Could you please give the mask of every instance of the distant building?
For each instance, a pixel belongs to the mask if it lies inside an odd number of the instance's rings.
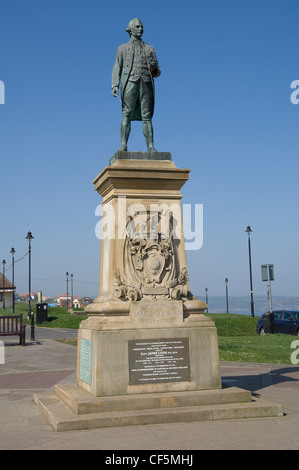
[[[66,294],[66,293],[55,298],[56,303],[57,301],[57,306],[63,308],[67,308],[69,302],[71,302],[71,298],[72,299],[70,294]]]
[[[73,308],[70,301],[69,307],[72,308],[76,309],[81,308],[85,308],[85,306],[79,298],[80,297],[76,296],[73,299]]]
[[[42,297],[42,302],[45,303],[56,303],[55,299],[53,297],[49,296],[45,296],[47,295],[43,296]]]
[[[16,294],[15,296],[16,300],[18,300],[26,302],[29,300],[29,293],[25,293],[27,294]],[[36,293],[31,293],[31,300],[34,301],[38,299],[38,297]]]
[[[15,291],[16,287],[1,273],[0,274],[0,308],[4,309],[3,308],[5,305],[5,308],[11,308],[12,306],[13,298]]]
[[[63,294],[55,298],[55,302],[57,302],[57,306],[65,308],[71,308],[76,309],[81,308],[85,308],[89,303],[93,302],[93,299],[85,297],[82,298],[84,299],[80,299],[77,295],[73,297],[73,307],[72,304],[72,298],[70,294]]]

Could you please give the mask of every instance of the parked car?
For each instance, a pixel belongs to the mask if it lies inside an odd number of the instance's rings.
[[[299,336],[299,311],[283,310],[273,311],[274,316],[273,329],[273,333],[290,334]],[[261,316],[257,322],[256,327],[256,332],[260,335],[264,335],[267,330],[265,327],[263,316]],[[271,312],[266,312],[264,319]]]

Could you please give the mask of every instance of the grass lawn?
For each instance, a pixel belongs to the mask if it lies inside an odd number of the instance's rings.
[[[78,329],[80,323],[83,319],[87,318],[87,317],[82,310],[78,316],[78,311],[74,316],[66,309],[58,307],[49,307],[48,318],[48,322],[43,322],[41,326],[45,327],[60,328],[65,328]],[[28,304],[24,303],[16,303],[15,308],[15,315],[23,314],[23,322],[29,325],[31,322],[27,320],[28,308]],[[6,312],[0,311],[0,315],[11,315],[11,309],[6,309]],[[31,311],[35,313],[37,308],[33,302],[31,305]],[[36,319],[35,324],[36,326]]]
[[[256,323],[259,317],[252,317],[248,315],[230,314],[209,314],[205,314],[213,319],[217,328],[220,360],[225,361],[272,363],[291,364],[291,353],[295,350],[291,348],[291,343],[299,337],[282,334],[258,336],[255,331]],[[57,307],[51,307],[48,316],[48,322],[44,322],[41,326],[45,327],[66,328],[78,329],[80,322],[87,317],[82,311],[80,315],[72,315],[65,309]],[[27,320],[28,304],[18,303],[16,306],[16,314],[23,313],[23,319],[27,324],[31,324]],[[11,308],[4,311],[0,311],[0,315],[7,315],[11,314]],[[65,340],[68,344],[72,344],[76,345],[76,340]],[[32,305],[32,312],[36,311],[34,303]]]
[[[256,363],[274,363],[291,364],[290,357],[293,351],[291,348],[291,343],[298,338],[291,335],[273,334],[269,334],[262,336],[257,335],[255,330],[257,321],[259,317],[252,317],[248,315],[228,314],[206,314],[214,320],[217,328],[218,337],[219,355],[221,361],[258,362]]]
[[[291,344],[296,338],[290,335],[270,335],[249,337],[248,336],[218,337],[219,352],[220,360],[225,361],[249,362],[266,363],[272,363],[291,364],[290,356],[293,351],[291,348]]]

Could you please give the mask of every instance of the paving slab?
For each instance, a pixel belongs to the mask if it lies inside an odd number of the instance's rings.
[[[55,432],[45,419],[33,400],[34,393],[53,393],[56,383],[66,384],[75,382],[77,356],[75,347],[55,341],[55,331],[51,328],[51,339],[38,337],[38,328],[36,328],[36,342],[28,341],[24,347],[18,345],[18,338],[5,341],[5,364],[0,364],[0,450],[103,450],[103,455],[131,450],[135,452],[162,450],[171,451],[186,450],[194,452],[198,450],[299,450],[299,366],[276,364],[264,364],[221,362],[221,374],[224,385],[250,390],[253,396],[263,400],[281,403],[284,415],[280,417],[270,418],[238,419],[165,424],[123,426],[89,430]],[[66,330],[67,337],[75,333]],[[61,338],[62,333],[60,329],[56,335]]]

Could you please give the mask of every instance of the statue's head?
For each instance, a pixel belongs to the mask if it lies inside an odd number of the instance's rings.
[[[133,18],[129,23],[126,29],[130,36],[139,37],[140,39],[142,35],[144,30],[143,29],[143,25],[141,19],[137,18]]]

